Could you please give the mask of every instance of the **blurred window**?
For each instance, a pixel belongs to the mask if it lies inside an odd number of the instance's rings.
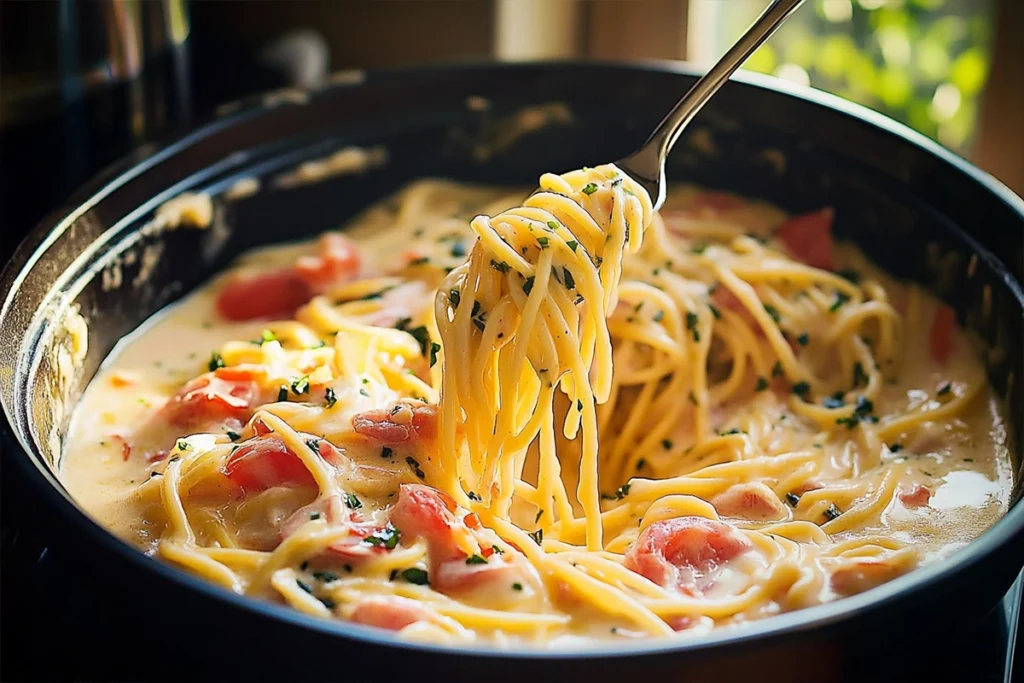
[[[747,62],[746,68],[818,88],[867,106],[904,123],[960,153],[966,153],[976,129],[982,92],[989,70],[995,0],[810,0],[782,29]],[[765,0],[690,0],[688,42],[691,60],[707,65],[721,54],[766,5]]]

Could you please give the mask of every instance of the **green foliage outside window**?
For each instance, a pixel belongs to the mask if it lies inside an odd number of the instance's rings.
[[[811,0],[771,41],[754,54],[745,68],[801,81],[872,108],[905,123],[954,150],[965,153],[973,132],[990,61],[993,0]]]

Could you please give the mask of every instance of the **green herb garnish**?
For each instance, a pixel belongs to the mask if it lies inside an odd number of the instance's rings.
[[[301,395],[307,393],[309,390],[309,379],[308,375],[304,375],[304,376],[294,379],[291,384],[291,390],[297,395]]]
[[[397,546],[400,536],[400,531],[389,524],[383,530],[376,531],[364,539],[363,543],[378,547],[382,547],[388,550],[392,550]]]
[[[429,585],[429,579],[428,572],[420,568],[412,567],[402,570],[400,573],[401,578],[407,582],[417,585]]]

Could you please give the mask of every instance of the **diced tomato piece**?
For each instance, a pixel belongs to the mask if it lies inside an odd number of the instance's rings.
[[[406,423],[397,421],[398,417],[393,410],[378,409],[354,415],[352,419],[353,428],[358,433],[378,441],[383,444],[392,445],[408,442],[412,439],[431,440],[436,436],[437,413],[436,406],[429,405],[412,407],[412,418]]]
[[[227,320],[240,321],[263,319],[290,318],[299,307],[311,299],[314,293],[305,279],[292,269],[283,269],[255,275],[237,276],[228,281],[217,296],[216,307],[219,314]]]
[[[681,615],[683,616],[677,616],[665,618],[666,623],[676,632],[686,630],[694,626],[699,622],[696,618],[689,616]]]
[[[244,444],[230,456],[224,468],[224,474],[241,489],[244,494],[259,492],[274,487],[281,486],[288,487],[315,486],[315,479],[299,458],[287,448],[281,438],[273,434],[255,438]]]
[[[928,505],[931,497],[931,492],[929,488],[923,485],[919,484],[912,487],[901,487],[898,494],[898,498],[903,505],[908,508],[914,508]]]
[[[711,296],[712,301],[720,308],[730,310],[739,313],[748,312],[743,303],[727,288],[723,286],[718,286],[714,291]]]
[[[328,546],[323,557],[340,560],[350,564],[377,554],[388,552],[386,547],[362,543],[365,539],[375,532],[383,531],[384,527],[363,523],[359,514],[353,511],[347,511],[341,496],[333,495],[326,498],[322,497],[301,508],[285,521],[280,530],[280,538],[282,542],[303,525],[314,519],[320,519],[332,526],[346,526],[349,531],[349,536]]]
[[[234,368],[220,368],[213,372],[202,375],[190,381],[169,400],[157,415],[157,420],[183,431],[195,430],[203,426],[210,431],[225,420],[234,419],[242,423],[248,420],[254,408],[261,400],[262,388],[257,379],[259,375],[251,371]]]
[[[833,590],[840,595],[847,596],[860,593],[889,581],[903,574],[907,570],[883,558],[870,557],[857,560],[849,565],[838,568],[831,575],[830,584]]]
[[[747,482],[734,485],[715,497],[710,501],[721,516],[761,521],[782,519],[787,516],[786,508],[782,502],[769,487],[759,482]]]
[[[775,237],[784,243],[791,255],[798,260],[811,266],[827,270],[834,270],[832,228],[834,213],[830,207],[791,218],[775,232]]]
[[[271,433],[272,431],[265,423],[262,419],[257,419],[252,421],[252,426],[255,436],[262,436]]]
[[[110,382],[113,387],[118,388],[124,388],[134,386],[136,383],[136,378],[133,376],[123,372],[113,372],[110,377]]]
[[[330,232],[323,235],[318,242],[318,254],[300,257],[295,264],[295,273],[315,292],[322,292],[331,287],[353,279],[359,274],[360,260],[358,252],[352,241],[337,232]]]
[[[955,311],[948,306],[940,305],[936,311],[931,328],[929,346],[932,358],[944,365],[950,357],[953,347],[953,334],[956,323]]]
[[[695,516],[686,516],[656,522],[643,531],[637,541],[626,554],[624,565],[629,569],[664,587],[677,587],[689,592],[696,591],[697,574],[706,574],[751,548],[750,543],[730,524]]]
[[[417,622],[430,621],[434,618],[434,613],[413,600],[396,596],[379,597],[375,596],[363,599],[356,606],[350,618],[352,622],[396,631]]]
[[[110,438],[114,441],[121,444],[122,460],[126,461],[130,458],[132,451],[132,446],[124,437],[118,434],[112,434]]]
[[[391,524],[402,532],[403,539],[422,538],[427,542],[430,567],[429,572],[431,586],[442,592],[463,592],[500,585],[509,590],[515,582],[539,590],[539,578],[521,554],[508,553],[500,554],[494,552],[489,543],[483,544],[469,529],[484,530],[478,517],[472,513],[460,520],[440,492],[428,486],[416,484],[403,484],[400,488],[399,499],[392,511]],[[484,546],[477,553],[487,562],[466,562],[469,557],[457,540],[459,534],[471,545]]]
[[[329,524],[336,524],[345,519],[344,507],[340,496],[336,495],[325,497],[319,497],[308,505],[301,507],[294,513],[281,525],[280,532],[282,541],[291,535],[305,523],[314,519],[322,519]]]
[[[741,199],[729,193],[717,191],[704,191],[696,195],[693,201],[692,208],[698,211],[702,210],[723,211],[739,207],[744,203]]]
[[[438,555],[445,558],[464,555],[454,540],[454,530],[459,523],[437,490],[425,485],[413,484],[401,484],[399,498],[392,511],[390,522],[406,536],[425,538],[433,556]]]
[[[728,310],[738,314],[745,324],[753,329],[756,336],[762,338],[764,337],[764,333],[760,326],[755,320],[753,316],[740,299],[730,290],[724,286],[719,285],[711,295],[711,299],[714,305],[721,310]]]
[[[440,562],[431,561],[431,585],[437,590],[447,593],[461,593],[494,586],[501,586],[508,590],[515,583],[534,588],[537,584],[529,570],[529,566],[519,558],[508,558],[503,555],[497,555],[492,552],[486,563],[467,564],[465,556]]]

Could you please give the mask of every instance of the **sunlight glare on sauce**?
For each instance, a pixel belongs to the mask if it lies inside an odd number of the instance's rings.
[[[945,483],[937,489],[930,502],[930,506],[937,509],[949,509],[959,507],[982,507],[999,496],[1001,488],[998,482],[990,480],[982,473],[970,471],[953,471],[943,477]]]

